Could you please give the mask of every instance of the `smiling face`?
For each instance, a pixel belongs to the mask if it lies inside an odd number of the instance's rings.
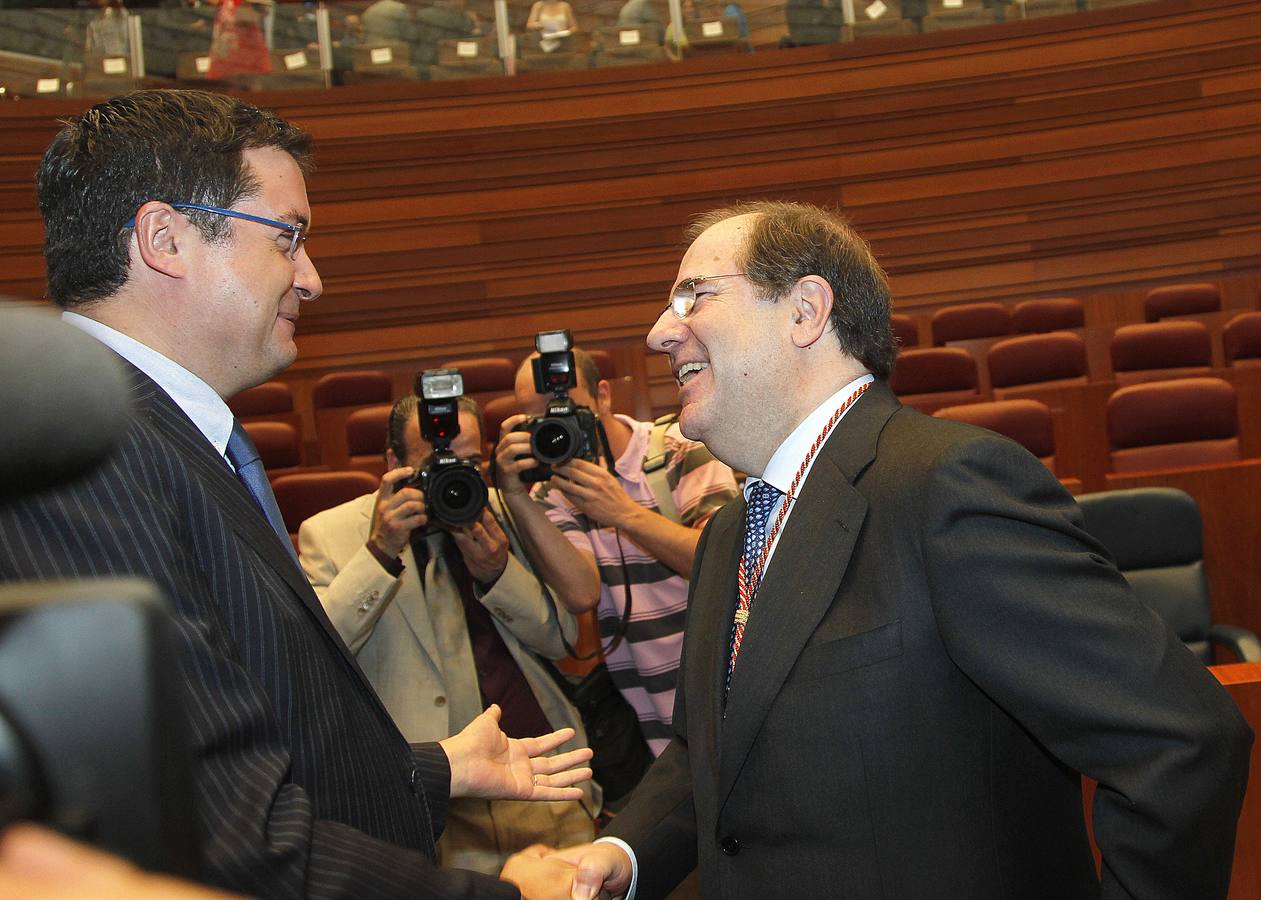
[[[323,285],[304,247],[290,260],[277,241],[278,229],[261,223],[233,219],[230,237],[223,243],[207,243],[200,247],[199,296],[187,313],[189,343],[198,346],[200,359],[196,371],[225,398],[269,379],[296,360],[295,330],[301,303],[319,297]],[[287,153],[274,147],[244,150],[244,160],[259,183],[259,190],[233,207],[242,212],[291,223],[310,222],[310,211],[304,179],[295,160]]]
[[[794,380],[790,374],[793,347],[789,335],[793,315],[790,303],[759,299],[752,284],[743,275],[708,279],[697,285],[695,306],[683,320],[667,307],[647,337],[651,349],[669,355],[672,371],[679,382],[680,428],[687,438],[703,441],[716,457],[743,471],[759,472],[787,432],[777,427]],[[693,243],[682,260],[676,280],[743,272],[743,250],[755,215],[743,215],[723,220],[705,231]]]

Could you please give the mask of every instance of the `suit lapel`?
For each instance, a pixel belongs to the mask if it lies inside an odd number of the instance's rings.
[[[225,460],[165,391],[144,373],[132,366],[134,393],[138,414],[147,418],[179,451],[177,459],[171,461],[171,465],[181,465],[194,473],[217,503],[218,510],[243,542],[250,546],[264,563],[285,582],[340,653],[343,659],[376,700],[376,692],[332,624],[305,576],[295,565],[253,498]],[[377,703],[383,713],[388,714],[377,698]]]
[[[688,720],[703,723],[705,730],[703,745],[706,760],[714,758],[720,745],[725,681],[731,624],[736,602],[737,576],[745,503],[742,498],[731,503],[716,515],[710,530],[695,588],[696,594],[708,598],[707,602],[694,604],[689,611],[688,634],[697,636],[687,643],[686,651],[689,655],[686,672],[695,674],[695,682],[690,674],[685,688],[689,705]],[[694,697],[701,701],[699,708],[691,707]]]
[[[399,557],[406,570],[392,603],[400,612],[435,670],[440,674],[444,673],[441,654],[431,615],[425,607],[427,600],[426,574],[418,565],[410,541],[404,547]],[[376,504],[375,493],[362,511],[365,521],[364,534],[371,535]],[[408,573],[416,579],[413,583]]]
[[[754,603],[733,677],[721,733],[718,808],[725,802],[770,709],[800,653],[837,597],[868,508],[866,498],[853,487],[853,482],[874,457],[878,434],[899,404],[885,385],[878,382],[858,401],[833,432],[814,463],[786,523]],[[729,601],[720,605],[728,610],[728,630],[735,601],[735,574],[743,541],[743,526],[727,537],[728,550],[723,561],[730,573],[723,588]],[[711,661],[719,671],[716,696],[721,697],[727,659],[725,633],[719,660]]]

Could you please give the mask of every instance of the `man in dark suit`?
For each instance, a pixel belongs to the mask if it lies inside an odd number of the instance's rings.
[[[887,281],[864,242],[837,216],[807,205],[762,203],[714,212],[696,225],[672,298],[649,336],[650,347],[668,354],[679,385],[682,431],[749,476],[745,502],[729,504],[714,518],[698,548],[674,722],[676,737],[607,832],[615,840],[566,851],[561,857],[580,864],[572,896],[587,899],[601,882],[614,893],[660,898],[695,865],[703,896],[969,899],[1226,896],[1235,828],[1246,779],[1251,733],[1225,692],[1152,612],[1138,604],[1102,548],[1084,532],[1075,502],[1036,459],[1004,437],[902,408],[885,383],[894,359]],[[1098,779],[1093,828],[1102,853],[1102,885],[1096,877],[1084,825],[1078,772]]]
[[[37,185],[45,226],[49,287],[66,320],[95,336],[125,359],[136,412],[115,454],[94,473],[62,489],[43,491],[0,507],[0,580],[137,574],[158,583],[172,603],[193,756],[193,777],[204,879],[213,884],[265,897],[518,896],[515,886],[483,875],[439,869],[432,860],[449,796],[576,799],[587,750],[543,758],[573,731],[513,741],[500,732],[494,707],[442,744],[408,745],[331,625],[299,568],[266,486],[223,399],[276,374],[295,358],[294,330],[301,303],[319,297],[322,283],[303,246],[310,215],[303,176],[309,162],[309,136],[280,119],[230,97],[197,92],[143,91],[98,104],[63,128],[43,158]],[[503,877],[540,894],[556,882],[561,866],[534,853],[510,859]]]

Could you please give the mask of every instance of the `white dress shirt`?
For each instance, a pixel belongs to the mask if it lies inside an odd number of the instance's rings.
[[[874,375],[867,373],[850,382],[814,409],[790,434],[771,457],[760,479],[752,476],[747,479],[744,488],[744,495],[747,501],[753,484],[763,480],[779,490],[782,495],[771,510],[771,519],[775,517],[786,499],[786,494],[802,464],[817,440],[822,445],[828,435],[820,436],[835,413],[855,391],[874,380]],[[596,841],[614,843],[626,852],[631,861],[632,875],[624,900],[634,900],[638,873],[638,863],[634,851],[626,842],[614,837],[601,837]],[[815,459],[811,456],[798,486],[806,480]],[[777,533],[767,555],[767,568],[778,541]],[[837,422],[849,412],[847,408]],[[791,515],[791,506],[784,519]],[[828,433],[836,427],[834,423]]]
[[[61,315],[62,320],[92,336],[112,349],[147,375],[162,388],[185,413],[221,455],[225,455],[235,417],[224,400],[204,380],[150,347],[100,322],[70,311],[64,311]]]

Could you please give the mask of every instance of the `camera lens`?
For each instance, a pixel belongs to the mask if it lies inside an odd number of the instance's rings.
[[[488,499],[487,490],[476,467],[464,462],[441,470],[433,475],[426,496],[429,516],[441,522],[458,528],[477,522]]]
[[[571,459],[575,455],[577,444],[577,436],[575,432],[575,426],[571,420],[551,417],[539,421],[532,435],[531,448],[534,457],[541,463],[549,465],[559,465]]]

